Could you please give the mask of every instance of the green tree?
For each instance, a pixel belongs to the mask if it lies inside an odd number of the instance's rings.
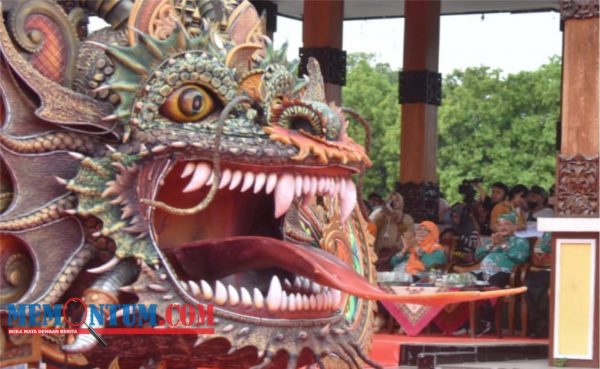
[[[457,70],[445,77],[443,88],[443,103],[438,112],[438,174],[441,189],[451,203],[462,199],[456,190],[462,180],[483,176],[488,186],[495,181],[501,181],[510,185],[521,183],[529,186],[536,184],[549,188],[554,181],[556,126],[559,118],[561,62],[559,57],[553,57],[547,64],[532,72],[526,71],[504,77],[500,70],[493,70],[486,67],[468,68],[463,71]]]
[[[398,102],[398,72],[392,70],[389,64],[377,63],[373,54],[357,53],[348,55],[347,68],[348,66],[346,85],[342,90],[343,98],[343,106],[351,107],[364,117],[370,123],[372,140],[370,157],[374,165],[367,170],[364,183],[363,192],[365,196],[371,192],[377,192],[383,195],[393,189],[398,176],[400,137],[400,106]],[[361,126],[351,121],[348,133],[359,143],[364,143],[364,131]]]

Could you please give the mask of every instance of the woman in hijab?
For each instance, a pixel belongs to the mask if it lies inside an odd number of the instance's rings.
[[[391,258],[390,262],[394,270],[404,271],[409,274],[413,275],[430,270],[432,266],[437,265],[445,264],[447,260],[443,245],[438,244],[439,232],[438,228],[433,222],[425,221],[419,224],[416,231],[416,236],[411,233],[407,233],[404,237],[404,247],[401,251]]]

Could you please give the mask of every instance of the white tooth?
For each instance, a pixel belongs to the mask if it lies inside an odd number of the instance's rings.
[[[266,302],[267,307],[270,312],[278,311],[280,308],[283,293],[280,282],[277,276],[273,276],[270,285],[267,297]]]
[[[257,175],[256,176],[254,184],[254,190],[253,188],[254,193],[258,193],[263,187],[266,181],[266,174],[264,173],[260,173]]]
[[[323,310],[330,310],[331,306],[331,295],[329,290],[323,292],[323,299],[324,305]]]
[[[310,308],[310,301],[308,296],[306,295],[302,295],[301,298],[302,296],[303,309],[305,310],[309,310]]]
[[[213,297],[213,291],[209,283],[204,280],[201,280],[200,282],[202,289],[203,296],[205,300],[211,300]]]
[[[288,303],[287,293],[284,290],[281,295],[280,306],[280,310],[282,311],[286,311],[288,306],[287,307]]]
[[[336,289],[332,289],[331,291],[332,301],[333,304],[332,309],[334,310],[340,307],[342,296],[341,291],[340,291]]]
[[[239,303],[240,299],[239,295],[235,287],[231,285],[228,285],[227,290],[228,290],[229,298],[229,304],[233,306],[235,306]]]
[[[317,283],[313,281],[311,284],[311,289],[313,294],[319,294],[321,291],[321,286]]]
[[[319,177],[318,180],[317,189],[317,193],[319,194],[323,194],[326,187],[326,181],[324,177]]]
[[[205,185],[208,186],[212,186],[213,182],[214,175],[214,171],[211,170],[211,172],[207,180],[206,181]]]
[[[316,310],[317,308],[317,301],[315,295],[310,295],[309,298],[309,306],[311,310]]]
[[[183,189],[183,193],[188,193],[196,190],[202,187],[206,183],[208,178],[212,176],[212,170],[209,164],[203,162],[196,165],[194,173],[190,181],[187,186]]]
[[[240,191],[243,192],[244,192],[251,187],[254,182],[254,177],[255,179],[254,173],[250,172],[246,172],[244,176],[244,179],[242,187]]]
[[[296,175],[295,178],[295,195],[296,197],[300,197],[302,193],[302,176],[298,175]]]
[[[245,287],[241,287],[240,289],[241,293],[241,301],[243,306],[247,308],[248,307],[252,306],[252,299],[249,292]]]
[[[232,176],[232,172],[228,169],[226,169],[222,171],[221,180],[220,179],[219,189],[221,189],[228,185],[230,181]]]
[[[236,170],[232,175],[231,181],[229,186],[229,190],[234,190],[238,186],[241,181],[243,176],[241,171],[240,170]]]
[[[318,188],[318,182],[316,177],[312,176],[310,179],[310,186],[309,193],[314,196],[315,195],[316,195]]]
[[[292,285],[290,281],[286,278],[285,278],[283,282],[283,286],[286,290],[290,290],[292,289]]]
[[[346,190],[346,180],[344,178],[340,178],[339,182],[340,184],[339,193],[343,196]]]
[[[310,282],[311,282],[308,278],[304,278],[302,281],[302,290],[304,291],[308,291],[310,286]]]
[[[274,173],[273,173],[268,176],[268,177],[266,185],[266,193],[269,194],[272,192],[275,187],[277,183],[277,175]]]
[[[193,173],[196,166],[196,164],[192,162],[188,162],[185,167],[181,175],[181,178],[185,178],[189,176]]]
[[[253,289],[253,294],[254,306],[258,309],[262,309],[264,306],[264,299],[262,293],[256,288]]]
[[[218,280],[216,281],[215,292],[215,296],[214,300],[216,304],[220,305],[224,305],[227,301],[228,296],[227,295],[227,290],[223,284]]]
[[[184,291],[188,292],[189,290],[190,289],[188,284],[184,281],[179,281],[179,283],[181,287]]]
[[[354,209],[356,205],[357,199],[356,188],[354,182],[351,180],[347,180],[345,188],[346,188],[345,192],[341,196],[341,203],[340,207],[341,221],[344,222],[350,215]]]
[[[334,196],[335,195],[334,188],[335,190],[335,185],[333,179],[330,177],[328,177],[327,180],[327,192],[330,196]]]
[[[191,280],[188,282],[191,290],[192,295],[195,297],[201,297],[201,291],[199,285],[194,281]]]
[[[311,183],[310,177],[306,175],[304,175],[303,178],[302,192],[306,194],[307,193],[309,193]]]
[[[302,285],[302,281],[301,278],[303,277],[296,276],[293,283],[293,286],[295,290],[300,290],[300,289]]]
[[[289,174],[284,174],[279,178],[275,191],[275,218],[279,218],[286,213],[292,202],[294,197],[294,177]]]
[[[296,297],[294,294],[290,294],[290,295],[288,298],[288,307],[289,311],[296,311]]]
[[[335,194],[339,194],[340,192],[340,183],[339,178],[336,177],[334,180],[335,189],[334,190]]]
[[[317,305],[316,310],[320,311],[323,310],[324,304],[324,295],[322,294],[318,294],[317,296],[316,294],[316,299]]]

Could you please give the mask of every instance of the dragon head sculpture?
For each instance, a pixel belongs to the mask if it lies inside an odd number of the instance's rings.
[[[96,32],[80,43],[57,3],[24,1],[9,11],[10,28],[0,27],[2,112],[3,126],[0,135],[4,176],[3,198],[9,198],[0,219],[4,276],[1,303],[60,303],[73,296],[100,303],[134,302],[158,305],[161,314],[170,304],[214,305],[215,334],[170,336],[156,335],[134,336],[107,336],[108,347],[94,349],[94,340],[84,333],[69,343],[59,342],[63,351],[85,356],[85,361],[105,366],[117,356],[122,367],[137,367],[151,360],[167,363],[168,367],[293,368],[310,364],[361,367],[361,360],[373,364],[364,353],[369,349],[375,299],[391,299],[430,303],[482,297],[446,295],[430,298],[389,296],[375,286],[373,242],[357,204],[357,190],[353,178],[371,165],[364,148],[347,136],[348,114],[360,120],[355,113],[326,102],[319,64],[309,59],[307,78],[297,79],[296,65],[286,62],[286,49],[276,50],[262,34],[261,18],[247,1],[176,1],[138,0],[132,8],[127,2],[109,2],[114,11],[82,4],[102,15],[110,13],[117,29]],[[68,25],[59,29],[58,41],[72,46],[69,62],[39,63],[50,44],[35,50],[24,49],[18,19],[33,38],[31,15],[45,15],[38,28],[52,21]],[[56,35],[48,28],[47,41]],[[128,19],[129,28],[117,27]],[[56,361],[64,355],[56,349]]]

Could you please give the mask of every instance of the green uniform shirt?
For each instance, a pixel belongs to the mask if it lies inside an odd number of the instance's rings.
[[[420,257],[421,262],[424,264],[426,270],[429,270],[433,265],[437,265],[444,264],[447,262],[445,251],[440,249],[430,253],[423,253]],[[408,259],[409,254],[402,255],[400,252],[390,259],[390,263],[393,268],[397,265],[406,262]]]
[[[481,260],[481,269],[484,270],[511,272],[516,264],[526,261],[529,256],[529,243],[527,239],[510,236],[506,242],[508,246],[505,250],[498,247],[489,248],[491,244],[491,240],[489,240],[477,248],[475,256],[477,260]]]

